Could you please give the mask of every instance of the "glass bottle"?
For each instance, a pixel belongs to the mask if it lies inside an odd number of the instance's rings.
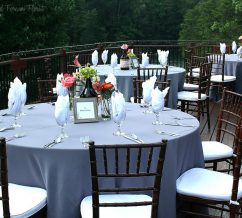
[[[127,54],[127,50],[123,49],[123,54],[121,55],[120,62],[120,69],[123,70],[129,70],[130,62],[129,58]]]
[[[86,81],[85,87],[82,92],[80,96],[81,98],[96,97],[97,97],[97,94],[95,90],[93,89],[92,84],[91,78],[87,78]]]

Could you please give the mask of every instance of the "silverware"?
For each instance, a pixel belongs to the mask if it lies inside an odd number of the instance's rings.
[[[190,119],[196,119],[193,117],[183,117],[173,116],[171,117],[177,120],[181,120]]]
[[[0,129],[0,132],[2,132],[6,130],[11,130],[15,128],[12,126],[8,127],[4,127]]]
[[[24,137],[26,134],[24,133],[20,133],[16,134],[8,138],[6,138],[6,142],[11,141],[11,140]]]
[[[54,146],[54,145],[59,143],[63,140],[61,139],[63,138],[59,137],[57,138],[51,142],[43,146],[45,148],[50,148]]]
[[[132,137],[125,134],[120,135],[127,139],[131,140],[137,143],[142,143],[142,142],[136,139],[132,138]]]
[[[158,130],[157,133],[159,134],[163,134],[171,136],[179,136],[181,135],[176,133],[163,131]]]
[[[32,106],[28,106],[27,109],[29,110],[35,108],[35,105],[30,105]]]
[[[132,132],[131,137],[141,142],[142,143],[144,143],[144,141],[138,137],[138,136],[133,133]]]
[[[197,126],[193,125],[187,125],[177,122],[175,123],[161,123],[164,125],[177,126],[187,127],[191,127],[195,128]]]

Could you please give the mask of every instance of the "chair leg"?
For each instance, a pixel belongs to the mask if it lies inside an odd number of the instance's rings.
[[[208,128],[210,131],[210,119],[209,106],[209,99],[206,99],[206,103],[205,101],[206,105],[206,110],[207,116]]]
[[[202,102],[200,101],[197,102],[197,108],[198,106],[197,111],[197,118],[200,123],[201,110],[202,104]]]
[[[185,112],[185,102],[183,101],[181,101],[181,111]]]

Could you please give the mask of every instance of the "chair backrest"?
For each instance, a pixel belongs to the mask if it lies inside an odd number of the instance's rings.
[[[162,68],[142,68],[138,67],[137,70],[137,79],[140,80],[146,80],[155,75],[156,76],[158,81],[167,81],[168,67],[167,65],[166,67]]]
[[[114,145],[94,145],[94,142],[90,142],[89,150],[91,166],[92,188],[93,212],[93,217],[99,217],[99,207],[129,206],[137,206],[152,205],[151,218],[156,218],[159,201],[160,188],[163,166],[165,156],[167,141],[163,140],[162,142],[149,144],[136,144]],[[99,203],[99,195],[102,193],[111,193],[109,192],[118,193],[127,193],[132,194],[135,192],[141,193],[146,192],[151,192],[152,196],[152,201],[138,202],[112,203]],[[105,188],[104,181],[110,181],[110,178],[115,179],[114,183],[118,182],[118,187],[113,186],[108,183]],[[140,182],[144,177],[147,178],[147,183]],[[101,179],[103,181],[102,188],[99,183]]]
[[[216,136],[216,140],[220,142],[222,142],[226,144],[231,144],[232,141],[233,145],[233,146],[236,151],[236,142],[237,138],[236,132],[241,122],[242,112],[242,94],[240,94],[224,89],[223,92],[221,104],[218,119],[218,123]]]
[[[137,80],[137,78],[133,78],[133,91],[134,103],[141,103],[141,101],[143,98],[143,92],[142,83],[145,81],[143,80]],[[166,80],[168,81],[156,81],[154,85],[154,87],[158,86],[158,87],[161,91],[168,87],[170,87],[170,80]],[[167,94],[165,98],[165,107],[168,107],[169,91],[171,90],[169,89]]]
[[[37,81],[38,85],[38,89],[39,101],[41,102],[45,102],[56,101],[57,97],[57,95],[53,93],[53,88],[57,87],[56,86],[56,80],[53,79],[45,80],[38,79]]]
[[[6,143],[5,138],[0,137],[0,175],[1,189],[2,195],[0,198],[0,199],[2,202],[3,214],[4,218],[10,218],[9,200],[8,183],[8,173],[7,164],[6,147]]]
[[[222,81],[224,81],[224,72],[225,58],[225,54],[211,54],[209,53],[207,57],[208,58],[208,62],[209,62],[213,63],[212,68],[212,75],[214,75],[218,74],[222,75]]]
[[[212,67],[212,63],[202,63],[200,67],[199,77],[197,82],[198,84],[198,98],[200,99],[202,94],[206,94],[206,96],[209,96],[210,82],[211,73]]]

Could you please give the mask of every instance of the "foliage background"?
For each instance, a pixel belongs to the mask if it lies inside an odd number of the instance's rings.
[[[14,51],[36,49],[61,46],[83,44],[106,41],[137,40],[175,40],[179,39],[186,40],[194,39],[199,40],[236,40],[242,33],[241,29],[242,19],[242,0],[236,0],[26,0],[25,0],[2,0],[0,4],[0,54]]]

